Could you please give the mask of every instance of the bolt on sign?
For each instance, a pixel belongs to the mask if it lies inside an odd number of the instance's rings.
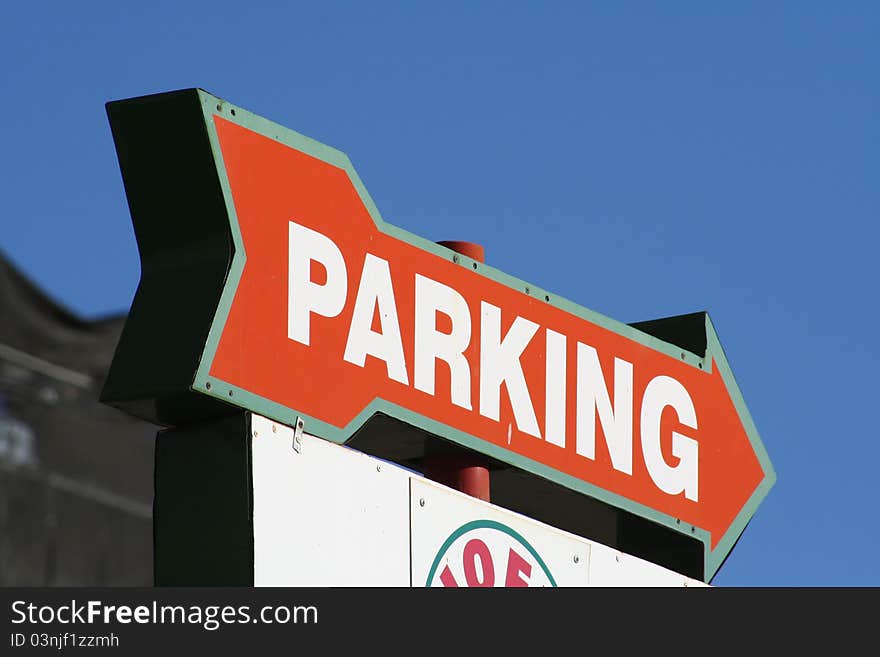
[[[704,313],[629,326],[384,222],[346,155],[197,89],[111,102],[107,107],[142,261],[141,281],[102,395],[104,401],[163,425],[216,415],[230,404],[291,424],[301,418],[310,433],[344,444],[377,412],[458,445],[700,540],[704,547],[704,578],[714,575],[776,478],[709,318]]]

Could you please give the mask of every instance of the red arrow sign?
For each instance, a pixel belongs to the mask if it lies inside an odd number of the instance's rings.
[[[377,409],[494,457],[667,525],[687,524],[707,545],[707,577],[716,571],[775,477],[708,319],[705,354],[694,354],[546,293],[502,273],[383,223],[345,156],[240,110],[236,113],[200,91],[205,123],[229,215],[235,258],[192,386],[196,390],[283,420],[305,416],[311,432],[342,443]]]

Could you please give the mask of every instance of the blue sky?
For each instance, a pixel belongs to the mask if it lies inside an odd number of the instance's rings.
[[[430,239],[464,239],[484,244],[490,264],[604,314],[628,322],[708,309],[777,474],[779,479],[714,582],[719,585],[880,585],[877,463],[880,453],[874,368],[878,363],[877,257],[880,159],[880,8],[874,3],[753,2],[703,3],[494,2],[236,3],[12,2],[0,23],[2,127],[0,248],[54,297],[87,317],[128,310],[140,266],[104,105],[109,100],[196,86],[348,153],[386,220]]]

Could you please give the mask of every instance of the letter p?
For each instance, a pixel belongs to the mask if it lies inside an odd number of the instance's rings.
[[[310,319],[312,313],[327,317],[335,317],[341,312],[345,304],[347,293],[347,274],[344,258],[337,245],[325,235],[290,221],[289,226],[288,297],[288,338],[306,345],[310,345]],[[321,284],[313,282],[311,275],[312,261],[320,263],[326,271],[326,281]]]

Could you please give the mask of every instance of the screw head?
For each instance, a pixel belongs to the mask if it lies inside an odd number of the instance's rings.
[[[421,498],[419,501],[420,508],[425,506],[425,502],[424,498]]]
[[[579,563],[579,555],[575,554],[573,557],[573,561],[575,564]]]

